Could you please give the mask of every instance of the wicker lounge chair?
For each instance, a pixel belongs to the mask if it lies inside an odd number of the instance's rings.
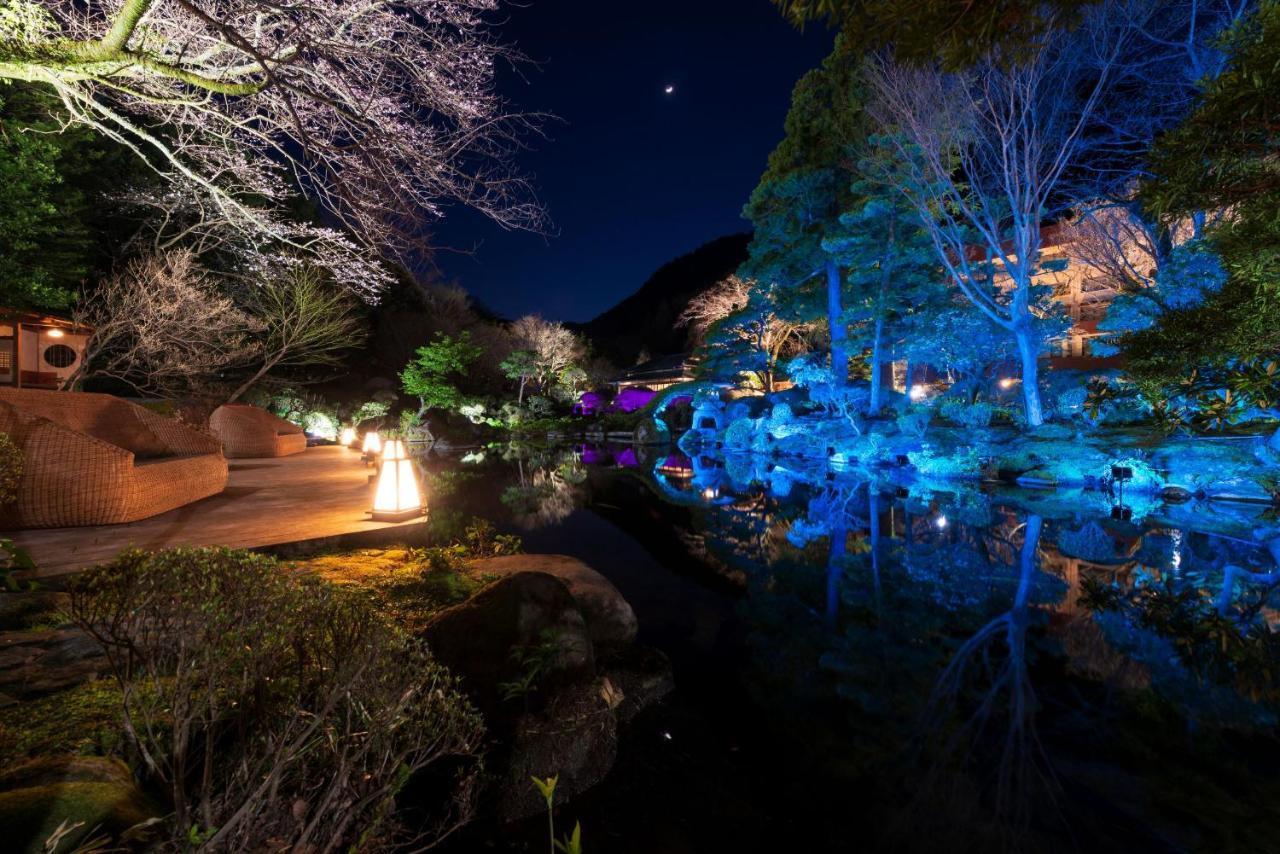
[[[24,453],[23,471],[16,502],[0,509],[0,528],[37,528],[124,523],[146,518],[221,492],[225,487],[229,470],[215,437],[124,400],[104,394],[0,388],[0,432],[7,433]]]
[[[260,408],[243,404],[228,404],[215,409],[209,420],[211,432],[222,441],[224,454],[228,458],[257,458],[286,456],[304,451],[307,446],[306,435],[301,428]]]

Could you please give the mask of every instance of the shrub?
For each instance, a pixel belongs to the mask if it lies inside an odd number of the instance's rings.
[[[17,492],[21,479],[24,461],[22,452],[7,434],[0,433],[0,507],[13,502],[17,496]]]
[[[181,549],[162,553],[126,552],[73,584],[71,614],[76,623],[100,643],[121,690],[126,742],[139,758],[146,781],[170,794],[173,813],[167,828],[172,846],[200,850],[309,850],[324,847],[377,848],[397,835],[390,816],[395,796],[412,774],[430,767],[457,766],[454,788],[431,818],[430,836],[441,835],[469,814],[479,764],[473,759],[483,730],[478,717],[459,694],[454,681],[423,646],[386,622],[366,596],[286,569],[270,558],[226,549]]]
[[[996,408],[991,404],[984,401],[970,402],[959,399],[948,399],[940,405],[940,412],[947,420],[969,428],[985,428],[990,426],[996,413]]]
[[[750,448],[756,431],[756,422],[749,418],[742,418],[732,422],[726,430],[724,442],[726,448],[736,450],[746,450]]]
[[[896,420],[897,426],[903,434],[918,438],[922,438],[926,434],[934,416],[931,409],[920,407],[901,414]]]

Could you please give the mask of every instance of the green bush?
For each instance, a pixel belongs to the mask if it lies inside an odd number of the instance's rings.
[[[143,778],[170,797],[172,816],[167,826],[171,846],[200,850],[317,849],[324,846],[367,849],[392,840],[394,798],[412,774],[427,768],[446,766],[455,773],[452,792],[442,793],[434,827],[443,832],[468,816],[479,763],[473,759],[483,730],[478,717],[458,692],[454,680],[419,643],[388,623],[366,595],[287,569],[268,557],[224,549],[181,549],[160,553],[128,552],[77,579],[72,588],[71,618],[100,643],[122,692],[122,709],[130,752],[139,757]]]
[[[24,459],[21,449],[4,433],[0,433],[0,507],[13,502],[16,498],[23,470]]]

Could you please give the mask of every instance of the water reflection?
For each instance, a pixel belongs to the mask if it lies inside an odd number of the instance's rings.
[[[474,463],[518,528],[566,527],[579,507],[604,515],[643,545],[673,537],[682,552],[709,580],[736,584],[740,678],[781,753],[832,791],[862,792],[849,814],[813,816],[819,823],[867,822],[877,847],[938,850],[1091,849],[1094,843],[1174,850],[1246,843],[1266,849],[1271,838],[1238,825],[1277,817],[1267,792],[1280,788],[1273,732],[1279,705],[1280,530],[1271,507],[1128,502],[1132,514],[1114,514],[1109,497],[1095,493],[989,491],[825,464],[806,469],[756,457],[695,456],[633,447],[580,446],[558,450],[508,450]],[[1229,815],[1207,807],[1219,798],[1232,805]]]

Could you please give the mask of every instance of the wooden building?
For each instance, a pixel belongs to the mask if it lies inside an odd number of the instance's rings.
[[[66,318],[0,308],[0,386],[23,388],[58,389],[80,367],[92,330],[78,326]]]

